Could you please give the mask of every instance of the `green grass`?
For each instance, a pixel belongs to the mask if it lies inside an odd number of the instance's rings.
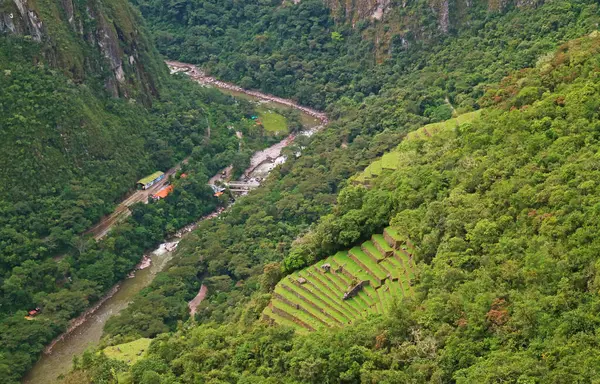
[[[274,291],[286,300],[284,301],[274,298],[272,302],[273,308],[277,308],[286,312],[316,329],[325,327],[340,326],[354,322],[358,318],[374,313],[380,314],[389,311],[394,300],[413,293],[409,283],[414,276],[414,267],[409,261],[409,254],[402,250],[393,250],[386,242],[382,234],[372,236],[372,240],[366,241],[360,247],[356,246],[349,251],[341,251],[305,269],[292,274],[277,285]],[[349,286],[360,281],[369,281],[354,297],[343,301],[343,295]],[[283,321],[268,308],[263,312],[277,323],[300,327],[291,321]],[[399,240],[404,238],[389,226],[386,230],[387,235]],[[325,273],[321,267],[325,264],[331,264],[330,272]],[[308,281],[302,285],[292,282],[302,277]],[[334,272],[341,267],[346,272],[342,273]],[[387,279],[388,273],[394,279]],[[297,303],[303,309],[296,309]],[[386,257],[385,252],[393,256]]]
[[[394,253],[401,259],[404,266],[409,274],[410,275],[414,275],[413,270],[412,272],[413,267],[411,261],[410,263],[409,257],[406,253],[401,250],[399,250]]]
[[[386,278],[387,274],[383,269],[381,269],[379,265],[374,261],[358,247],[355,247],[350,250],[350,253],[356,257],[375,277],[382,280]]]
[[[282,301],[278,300],[273,300],[272,306],[288,314],[305,323],[309,325],[315,329],[323,328],[324,326],[323,324],[311,316],[300,310],[295,309],[286,303]]]
[[[398,166],[400,159],[400,152],[394,151],[382,155],[384,156],[381,159],[382,168],[384,169],[395,170],[399,167]]]
[[[396,240],[401,241],[405,240],[404,239],[403,237],[399,235],[397,231],[391,227],[387,227],[385,230],[386,233],[390,236]]]
[[[371,241],[367,241],[362,244],[362,246],[365,250],[365,252],[373,256],[376,260],[380,261],[384,259],[385,257],[375,246]]]
[[[372,175],[377,176],[378,176],[383,172],[382,165],[382,161],[380,160],[376,160],[378,161],[374,161],[370,166]]]
[[[374,244],[377,243],[377,244],[380,248],[386,252],[391,251],[392,251],[392,249],[384,238],[382,234],[377,234],[372,236],[372,240]]]
[[[366,182],[366,179],[364,173],[361,173],[354,177],[354,181],[362,184]]]
[[[330,301],[325,299],[319,292],[315,292],[308,287],[307,288],[307,284],[300,286],[293,284],[287,284],[286,286],[295,291],[299,294],[319,307],[325,310],[331,316],[340,322],[344,323],[350,320],[343,312],[342,313],[334,302],[333,305]],[[335,308],[335,310],[328,310],[331,308]]]
[[[394,300],[397,296],[397,295],[393,287],[392,288],[392,283],[388,282],[386,282],[386,284],[380,288],[379,292],[383,307],[384,307],[384,311],[389,311]],[[394,286],[397,283],[393,283]]]
[[[346,286],[346,284],[338,277],[342,275],[340,274],[332,274],[334,273],[326,274],[322,274],[319,270],[315,268],[312,272],[314,274],[322,278],[323,280],[323,278],[327,279],[330,283],[330,284],[335,291],[341,293],[345,292]]]
[[[399,278],[400,274],[402,273],[402,269],[400,268],[391,261],[392,258],[388,258],[381,262],[381,265],[389,271],[393,279],[394,278]]]
[[[360,312],[362,308],[361,308],[357,302],[350,300],[345,301],[341,299],[343,298],[344,291],[337,289],[330,278],[337,274],[323,274],[318,276],[320,283],[328,289],[336,300],[340,299],[339,300],[350,308],[356,312]]]
[[[299,333],[307,333],[308,329],[300,326],[292,321],[279,315],[274,313],[270,307],[266,307],[264,311],[265,316],[266,315],[277,323],[278,325],[285,326],[293,328]]]
[[[400,167],[400,163],[406,163],[406,154],[395,149],[385,154],[379,159],[375,160],[364,169],[364,171],[356,175],[352,180],[357,183],[368,184],[370,180],[382,174],[384,170],[396,170]],[[463,114],[454,118],[441,122],[426,125],[408,134],[404,141],[408,141],[417,139],[424,140],[429,140],[437,134],[452,130],[459,125],[472,121],[481,115],[482,110]]]
[[[348,307],[344,306],[343,300],[339,297],[332,297],[330,293],[315,280],[317,279],[307,279],[308,283],[299,288],[303,290],[303,291],[310,290],[313,296],[316,296],[321,303],[325,304],[325,308],[329,307],[335,309],[344,316],[346,320],[350,320],[354,318],[353,311],[349,310]]]
[[[342,292],[345,292],[347,289],[352,283],[352,279],[340,272],[341,273],[336,273],[334,272],[332,277],[335,279],[336,283],[342,287]]]
[[[348,301],[354,301],[358,305],[361,310],[361,312],[365,310],[369,310],[370,304],[370,302],[367,297],[366,299],[364,293],[360,292],[357,295],[347,300]]]
[[[359,266],[348,256],[347,252],[339,252],[334,256],[334,260],[346,270],[350,272],[353,276],[359,280],[371,280],[371,276]],[[373,282],[378,286],[380,284],[377,282]]]
[[[330,326],[334,325],[335,321],[329,317],[320,312],[320,308],[315,304],[301,299],[296,296],[292,293],[283,288],[283,285],[279,284],[275,288],[274,292],[280,295],[289,301],[293,303],[298,303],[307,312],[314,317],[321,320]]]
[[[350,299],[348,300],[353,300],[359,303],[363,311],[371,311],[371,305],[373,302],[370,298],[366,296],[366,294],[362,291],[360,291],[357,295]]]
[[[404,275],[410,273],[410,268],[404,265],[404,263],[393,256],[388,258],[387,258],[385,262],[390,268],[394,267],[397,272],[397,275],[399,279]]]
[[[456,117],[456,122],[460,125],[469,122],[473,121],[481,115],[483,111],[483,109],[481,109],[476,111],[463,114]]]
[[[261,122],[266,132],[274,134],[288,133],[287,119],[282,115],[270,110],[259,108],[257,111]]]
[[[363,297],[371,307],[374,303],[376,306],[379,302],[379,298],[377,292],[377,290],[371,286],[365,286],[361,292],[358,294],[360,295],[364,293]]]
[[[148,338],[142,338],[131,342],[107,347],[103,350],[106,356],[112,359],[118,360],[124,362],[128,364],[133,364],[145,356],[150,344],[152,340]]]

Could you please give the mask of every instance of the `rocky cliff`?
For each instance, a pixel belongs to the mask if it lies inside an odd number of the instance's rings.
[[[406,26],[422,26],[423,19],[430,13],[436,18],[438,27],[442,32],[446,33],[470,19],[469,14],[473,12],[501,12],[514,7],[536,6],[544,2],[544,0],[323,0],[331,8],[335,19],[349,22],[353,25],[362,20],[371,19],[381,20],[389,17],[393,19],[399,16],[404,16],[402,20]]]
[[[31,40],[38,44],[39,54],[31,58],[35,63],[40,61],[60,70],[78,82],[100,79],[109,93],[116,97],[136,98],[148,103],[157,92],[157,82],[164,71],[164,67],[145,34],[138,29],[141,19],[125,0],[86,0],[82,1],[66,0],[0,0],[0,38]]]

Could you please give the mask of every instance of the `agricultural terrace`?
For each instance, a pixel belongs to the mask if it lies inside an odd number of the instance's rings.
[[[274,289],[271,301],[263,312],[263,320],[269,323],[290,326],[301,332],[307,332],[326,327],[337,327],[352,323],[356,320],[373,313],[382,313],[387,312],[394,301],[413,294],[412,281],[415,276],[415,267],[413,261],[414,246],[407,238],[400,235],[390,226],[381,234],[372,235],[371,240],[349,250],[340,252],[302,270],[283,278]]]

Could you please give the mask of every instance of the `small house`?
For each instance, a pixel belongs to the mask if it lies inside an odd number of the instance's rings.
[[[158,192],[151,197],[155,200],[159,200],[162,199],[166,197],[172,192],[174,188],[173,185],[170,185],[163,188]]]

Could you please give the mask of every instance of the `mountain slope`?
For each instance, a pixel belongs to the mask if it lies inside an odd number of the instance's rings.
[[[146,103],[151,103],[151,97],[157,95],[160,78],[167,74],[151,43],[143,29],[141,19],[130,6],[118,0],[103,1],[41,0],[36,1],[18,0],[5,0],[0,10],[0,34],[10,37],[20,37],[36,42],[35,48],[28,49],[26,60],[32,63],[43,62],[60,71],[77,82],[92,80],[102,83],[111,95],[135,98]],[[5,47],[7,53],[20,47]],[[3,66],[9,65],[10,61],[4,61]]]
[[[399,144],[397,151],[411,156],[403,167],[375,179],[370,189],[351,185],[340,192],[335,213],[324,218],[292,255],[305,255],[307,263],[330,252],[332,246],[344,247],[375,232],[371,228],[391,224],[418,244],[415,254],[419,269],[414,300],[404,300],[392,309],[390,316],[369,318],[339,330],[318,331],[310,335],[295,334],[290,327],[247,326],[247,313],[228,325],[206,324],[182,327],[176,332],[156,338],[144,359],[126,367],[91,352],[76,372],[91,381],[111,369],[135,380],[206,380],[260,382],[458,382],[594,382],[600,378],[597,329],[600,324],[598,286],[598,155],[600,144],[598,107],[600,98],[599,69],[600,33],[562,44],[556,53],[543,58],[535,69],[516,72],[488,91],[481,103],[489,105],[485,112],[470,122],[431,136],[423,135]],[[269,295],[257,295],[246,309],[250,311],[265,305]],[[317,250],[321,255],[304,253],[308,249]]]

